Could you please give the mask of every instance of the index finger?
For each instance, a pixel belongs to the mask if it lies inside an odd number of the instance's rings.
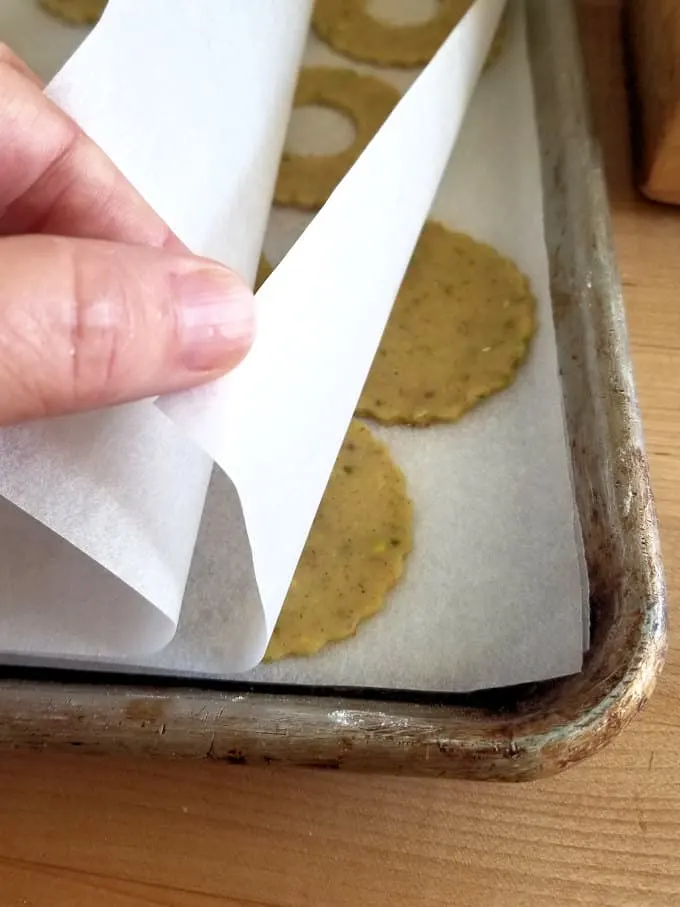
[[[40,233],[107,240],[181,250],[183,245],[95,143],[59,108],[43,94],[35,77],[12,53],[0,47],[0,235]]]
[[[42,90],[44,86],[43,82],[33,70],[5,44],[0,41],[0,64],[4,64],[13,68]]]

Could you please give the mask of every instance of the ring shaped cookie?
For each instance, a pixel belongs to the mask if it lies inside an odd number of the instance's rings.
[[[317,209],[323,206],[334,189],[354,163],[400,99],[400,95],[396,88],[375,78],[346,69],[323,67],[302,69],[298,82],[293,107],[317,105],[333,109],[349,117],[355,126],[356,136],[349,147],[335,154],[319,156],[298,154],[284,151],[281,162],[274,196],[276,203],[310,209]]]
[[[421,23],[408,25],[392,25],[382,22],[370,15],[367,9],[367,0],[317,0],[313,18],[313,26],[319,37],[340,53],[357,60],[382,65],[408,68],[421,65],[429,61],[451,31],[463,17],[472,4],[472,0],[439,0],[437,11],[433,17]]]

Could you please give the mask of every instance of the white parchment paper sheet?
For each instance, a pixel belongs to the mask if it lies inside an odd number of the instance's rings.
[[[310,659],[260,667],[248,676],[257,680],[441,690],[465,690],[559,675],[580,668],[582,591],[572,524],[573,503],[568,474],[548,291],[546,255],[542,235],[540,168],[520,4],[514,4],[511,36],[502,59],[482,78],[433,210],[434,216],[491,243],[517,261],[530,277],[539,298],[541,327],[530,360],[512,389],[490,401],[456,426],[418,431],[379,429],[407,474],[416,509],[416,544],[405,579],[393,595],[387,611],[365,626],[356,638]],[[223,504],[234,490],[216,473],[209,495],[176,638],[161,654],[144,660],[128,659],[120,668],[223,676],[230,657],[229,643],[244,612],[232,605],[253,593],[250,570],[230,576],[228,604],[224,600],[225,537],[232,539],[229,562],[247,564],[248,550],[226,515],[234,512]],[[310,220],[300,213],[274,211],[265,249],[276,262]],[[305,62],[348,65],[311,37]],[[392,72],[381,73],[403,89],[414,75]],[[305,140],[305,130],[296,129],[298,142]]]

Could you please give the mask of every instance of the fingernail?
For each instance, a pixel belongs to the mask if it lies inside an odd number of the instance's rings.
[[[228,370],[240,362],[250,348],[254,332],[254,297],[249,288],[234,274],[226,269],[215,267],[206,267],[202,269],[175,276],[178,326],[182,359],[186,368],[192,371]]]

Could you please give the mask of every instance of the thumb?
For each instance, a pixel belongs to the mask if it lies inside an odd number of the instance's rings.
[[[90,240],[42,236],[19,236],[0,239],[0,425],[41,417],[100,407],[187,388],[213,379],[237,365],[250,347],[254,327],[253,294],[235,273],[208,260],[151,248]]]

